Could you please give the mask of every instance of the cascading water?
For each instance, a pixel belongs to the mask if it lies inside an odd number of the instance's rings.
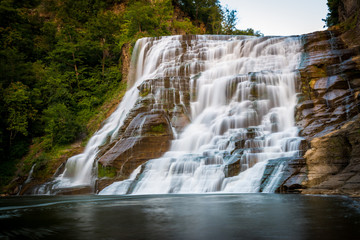
[[[123,124],[129,112],[134,106],[139,96],[139,92],[137,88],[144,80],[157,76],[157,63],[152,61],[154,56],[158,56],[162,48],[169,44],[170,39],[165,38],[157,44],[157,48],[153,49],[155,51],[148,51],[149,46],[150,47],[148,39],[144,38],[137,41],[133,51],[131,66],[131,78],[128,82],[128,89],[121,102],[114,112],[106,121],[103,127],[93,135],[86,146],[84,152],[68,159],[66,163],[64,172],[54,180],[41,186],[33,191],[33,194],[52,194],[57,192],[62,189],[86,186],[93,186],[96,179],[96,175],[94,172],[94,166],[100,147],[110,141],[110,142],[117,138],[119,130]]]
[[[155,77],[177,77],[184,73],[190,77],[191,100],[190,105],[192,121],[172,144],[171,149],[160,158],[148,161],[141,171],[137,169],[130,179],[112,184],[99,193],[102,194],[130,194],[167,193],[239,192],[258,192],[266,165],[272,159],[290,158],[299,156],[299,145],[301,140],[298,136],[298,130],[294,122],[294,107],[296,103],[295,83],[298,76],[297,68],[301,57],[301,42],[299,37],[266,37],[258,38],[238,36],[171,36],[158,39],[149,38],[141,40],[143,48],[147,48],[147,54],[143,56],[144,65],[138,65],[138,70],[147,69],[138,82]],[[274,192],[284,167],[283,161],[275,169],[262,192]]]

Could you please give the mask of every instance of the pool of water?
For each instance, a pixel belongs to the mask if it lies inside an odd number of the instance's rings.
[[[154,195],[132,196],[76,196],[12,197],[0,199],[0,239],[160,239],[296,239],[359,239],[360,233],[360,206],[358,201],[344,197],[334,197],[272,194],[229,194],[213,195],[206,194],[202,195]]]

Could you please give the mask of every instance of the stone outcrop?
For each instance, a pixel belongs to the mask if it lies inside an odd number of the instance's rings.
[[[303,187],[302,184],[304,180],[306,180],[307,175],[306,174],[306,168],[305,159],[300,157],[298,158],[293,158],[283,157],[281,158],[269,160],[266,166],[262,180],[261,178],[260,192],[263,192],[266,186],[271,180],[270,176],[279,168],[283,168],[283,172],[278,182],[278,186],[274,186],[276,192],[285,193],[297,193],[301,191]]]
[[[101,149],[100,157],[98,161],[98,172],[97,191],[101,190],[112,182],[127,179],[135,169],[149,160],[161,157],[170,147],[171,141],[174,137],[173,127],[177,133],[181,133],[184,127],[190,122],[189,110],[190,102],[189,77],[185,76],[179,77],[165,77],[145,80],[138,88],[140,96],[135,105],[128,115],[119,131],[119,139]]]
[[[301,80],[299,86],[298,104],[295,112],[297,124],[301,129],[300,134],[308,141],[308,149],[304,155],[304,167],[299,166],[294,167],[301,171],[291,177],[286,181],[300,183],[299,190],[307,194],[344,194],[360,196],[360,163],[359,158],[360,128],[360,34],[359,1],[351,0],[342,0],[339,5],[339,19],[341,23],[337,26],[331,28],[327,31],[311,33],[303,36],[305,53],[300,70]],[[284,183],[277,191],[288,191],[289,186]],[[289,166],[290,171],[294,166]]]
[[[130,66],[131,57],[130,44],[128,43],[124,43],[121,49],[121,57],[120,55],[121,65],[122,79],[128,79],[128,77]]]
[[[300,69],[301,79],[301,89],[302,95],[299,96],[299,103],[296,107],[296,116],[297,124],[302,128],[301,135],[308,139],[322,136],[338,128],[354,116],[359,113],[360,73],[358,66],[360,63],[357,58],[359,54],[359,48],[347,48],[346,44],[341,40],[340,32],[334,31],[326,31],[309,34],[304,36],[304,50],[306,54],[304,58]]]
[[[303,35],[304,53],[299,71],[298,96],[298,103],[295,110],[295,116],[297,124],[301,130],[300,135],[306,139],[301,144],[298,158],[281,158],[269,160],[261,184],[260,191],[264,190],[270,179],[269,178],[280,165],[284,170],[275,192],[291,192],[360,195],[360,31],[359,0],[341,0],[339,8],[339,17],[341,24],[326,31],[312,33]],[[186,59],[179,55],[181,61],[177,77],[173,77],[169,74],[157,78],[145,80],[138,88],[140,95],[134,107],[129,113],[118,133],[118,139],[102,147],[97,160],[98,178],[95,191],[99,191],[115,181],[127,179],[134,170],[149,160],[161,157],[169,148],[175,132],[180,133],[190,121],[190,98],[196,99],[190,88],[190,78],[186,70]],[[244,152],[256,153],[260,151],[259,146],[254,145],[244,146],[247,139],[251,144],[257,130],[249,127],[239,139],[232,139],[236,149],[223,158],[228,160],[226,166],[226,177],[235,176],[256,163],[242,163]],[[121,48],[121,57],[123,77],[131,76],[129,43]],[[92,192],[91,188],[78,188],[65,191],[61,194],[80,194]],[[184,36],[182,40],[184,49],[190,42],[192,36]],[[255,99],[259,96],[254,84],[250,91]],[[201,58],[195,68],[201,70]],[[236,88],[230,88],[228,95],[232,95]],[[274,121],[274,131],[276,131],[276,115]],[[251,73],[251,79],[257,73]],[[196,76],[192,79],[196,82]]]
[[[341,2],[340,0],[339,11],[339,20],[340,22],[344,22],[355,15],[359,11],[360,7],[359,1],[357,0],[342,0]]]
[[[107,168],[112,167],[116,172],[117,177],[122,180],[128,177],[133,170],[148,160],[160,157],[160,156],[169,149],[170,141],[173,138],[171,126],[168,118],[164,111],[154,111],[152,112],[140,113],[133,119],[122,136],[120,140],[115,143],[113,147],[102,156],[99,161],[99,168]],[[105,173],[103,177],[107,177]]]
[[[338,194],[359,195],[360,191],[360,114],[345,124],[339,129],[319,138],[315,138],[311,140],[311,148],[307,151],[305,155],[308,173],[308,178],[304,185],[309,188],[303,191],[303,193],[311,193],[315,194],[319,193],[326,194]]]

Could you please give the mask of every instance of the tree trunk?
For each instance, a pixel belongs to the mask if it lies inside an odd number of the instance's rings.
[[[79,82],[78,78],[79,74],[78,69],[76,62],[75,54],[75,50],[73,50],[72,53],[72,55],[74,63],[74,67],[76,78],[77,86],[79,89]],[[71,42],[71,35],[69,35],[69,38]]]
[[[105,65],[106,56],[107,52],[106,54],[105,43],[106,42],[105,38],[101,38],[101,45],[103,50],[102,53],[103,53],[102,56],[102,76],[104,79]]]

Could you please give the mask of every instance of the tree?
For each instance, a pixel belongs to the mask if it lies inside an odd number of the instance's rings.
[[[171,33],[170,29],[171,27],[171,21],[173,14],[173,7],[170,0],[158,1],[152,3],[145,0],[137,1],[129,5],[124,15],[125,23],[123,26],[127,33],[130,38],[140,33],[147,33],[148,36],[156,36],[167,35]]]
[[[236,28],[237,20],[238,20],[236,14],[237,16],[237,11],[235,10],[231,10],[226,7],[225,6],[224,13],[223,28],[223,32],[226,34],[233,34]]]
[[[78,124],[76,123],[73,115],[69,109],[62,103],[57,103],[48,107],[44,112],[44,113],[45,131],[46,134],[45,139],[49,147],[53,146],[55,144],[64,144],[72,142],[77,136],[79,128]]]
[[[10,131],[10,147],[12,142],[15,138],[18,133],[23,134],[21,135],[28,136],[28,131],[29,121],[34,119],[34,116],[36,112],[31,105],[30,101],[30,97],[29,88],[25,85],[20,82],[15,82],[10,84],[10,86],[5,90],[4,99],[5,104],[7,111],[7,130]]]
[[[327,4],[328,8],[328,13],[326,19],[321,19],[325,22],[325,26],[330,27],[335,25],[339,23],[339,14],[338,10],[339,8],[340,0],[328,0]]]
[[[221,23],[223,19],[221,7],[218,0],[179,0],[175,1],[182,11],[188,15],[192,21],[197,22],[199,26],[202,22],[205,25],[207,33],[213,34],[216,33],[220,33],[219,29],[221,28]]]

